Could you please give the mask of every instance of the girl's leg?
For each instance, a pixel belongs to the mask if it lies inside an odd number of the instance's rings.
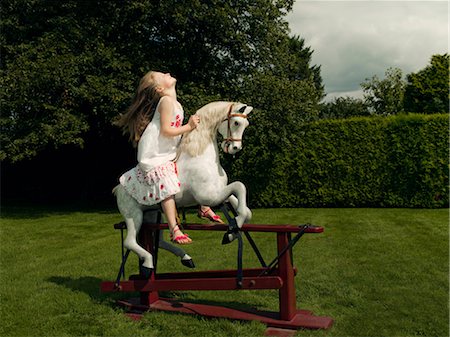
[[[177,213],[175,201],[173,196],[171,196],[162,201],[161,204],[164,213],[167,219],[170,232],[173,236],[175,242],[181,244],[187,244],[192,242],[191,238],[184,236],[177,224],[177,220],[176,219]],[[182,238],[178,239],[176,238],[181,236]]]

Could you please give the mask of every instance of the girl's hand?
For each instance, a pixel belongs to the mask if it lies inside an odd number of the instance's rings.
[[[189,121],[188,119],[188,124],[192,130],[196,128],[200,122],[200,118],[197,114],[190,116]]]

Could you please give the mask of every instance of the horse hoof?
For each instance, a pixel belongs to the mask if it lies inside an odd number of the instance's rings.
[[[230,242],[228,233],[225,233],[222,240],[222,245],[228,244],[232,242],[231,241]]]
[[[222,245],[228,244],[232,242],[237,237],[232,233],[227,232],[227,233],[224,234],[222,241]]]
[[[195,265],[192,259],[185,259],[183,260],[182,258],[181,262],[183,265],[189,268],[195,268]]]
[[[140,271],[141,276],[142,276],[146,279],[150,279],[152,275],[154,268],[150,268],[143,266],[141,266]]]

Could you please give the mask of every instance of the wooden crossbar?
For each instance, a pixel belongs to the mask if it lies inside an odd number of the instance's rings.
[[[189,290],[193,291],[208,290],[250,290],[273,289],[279,289],[282,287],[283,283],[281,278],[277,276],[268,276],[264,277],[244,277],[240,287],[237,286],[235,277],[201,278],[171,279],[161,280],[158,279],[150,281],[146,280],[133,280],[120,282],[120,291],[138,291],[142,292],[159,291],[184,291]],[[102,292],[117,291],[116,282],[103,282],[101,286]]]
[[[286,233],[297,233],[302,230],[302,226],[296,226],[285,224],[279,224],[275,225],[271,224],[244,224],[240,230],[240,231],[245,232],[263,232]],[[182,225],[185,230],[196,230],[219,231],[228,231],[228,225],[214,224],[197,224],[190,223]],[[168,225],[165,223],[156,224],[148,223],[143,223],[141,227],[151,230],[159,230],[168,229]],[[324,229],[319,226],[313,226],[309,225],[305,232],[306,233],[322,233]],[[126,229],[126,222],[121,222],[114,225],[114,229]]]

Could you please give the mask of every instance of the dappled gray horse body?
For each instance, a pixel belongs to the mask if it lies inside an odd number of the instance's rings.
[[[253,108],[242,103],[220,102],[211,102],[195,112],[201,117],[201,122],[197,128],[184,136],[180,144],[176,161],[181,188],[180,192],[174,196],[178,207],[186,207],[198,205],[216,206],[226,201],[231,203],[237,214],[235,221],[240,229],[245,222],[251,219],[252,214],[246,203],[246,189],[243,183],[237,181],[229,184],[226,173],[220,164],[217,141],[217,132],[222,135],[221,149],[225,152],[233,155],[242,149],[242,139],[243,133],[248,124],[247,116]],[[123,244],[126,248],[136,253],[143,262],[141,267],[149,274],[154,268],[152,255],[137,243],[137,236],[143,222],[144,212],[151,209],[159,209],[159,205],[148,206],[140,204],[130,195],[126,191],[122,185],[118,185],[114,190],[119,210],[125,220],[127,227],[127,234]],[[170,251],[185,260],[190,258],[181,247],[170,244],[164,241],[161,234],[160,239],[160,247]],[[230,234],[229,241],[234,240],[233,234]]]

